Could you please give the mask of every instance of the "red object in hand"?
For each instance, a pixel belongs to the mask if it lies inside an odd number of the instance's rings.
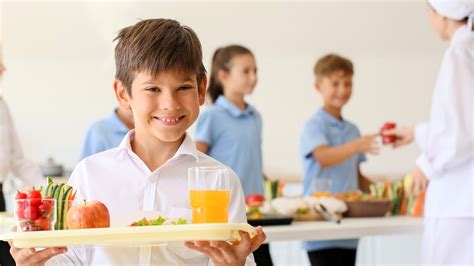
[[[76,229],[93,228],[97,228],[110,227],[110,219],[109,212],[107,208],[101,201],[95,201],[85,202],[74,206],[69,209],[67,216],[67,221],[68,229]]]
[[[396,123],[390,122],[386,122],[383,126],[380,131],[380,135],[382,136],[382,141],[384,145],[391,144],[395,143],[397,139],[397,136],[393,135],[386,135],[385,136],[384,131],[388,129],[392,129],[396,128]]]
[[[246,204],[251,207],[257,207],[262,206],[265,200],[264,196],[259,194],[251,194],[246,197]]]

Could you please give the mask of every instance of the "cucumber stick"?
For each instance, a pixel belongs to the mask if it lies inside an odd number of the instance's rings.
[[[67,213],[69,209],[69,199],[73,191],[73,187],[69,186],[70,185],[64,183],[60,184],[54,184],[54,183],[51,177],[47,177],[47,183],[46,187],[41,187],[41,192],[43,197],[53,197],[56,201],[56,222],[54,226],[55,230],[60,230],[67,229],[67,225],[66,221],[67,217]]]
[[[59,230],[65,229],[65,225],[66,221],[64,218],[67,213],[67,209],[66,208],[68,201],[68,196],[70,192],[72,189],[72,187],[66,184],[61,188],[57,201],[57,206],[58,210],[57,217],[57,221],[59,221]]]

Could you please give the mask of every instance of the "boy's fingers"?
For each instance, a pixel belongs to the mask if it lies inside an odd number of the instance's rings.
[[[63,248],[49,248],[39,251],[37,251],[35,255],[31,257],[31,258],[30,262],[33,263],[39,264],[40,262],[49,260],[51,258],[57,255],[64,253],[67,249]]]
[[[47,261],[53,257],[63,253],[67,250],[64,248],[48,248],[40,251],[37,251],[34,257],[31,258],[31,262],[34,263],[40,264],[43,261]]]
[[[256,250],[266,239],[266,236],[261,227],[258,227],[257,230],[257,235],[252,239],[251,244],[251,250],[252,252]]]
[[[239,234],[241,238],[239,245],[240,246],[245,248],[249,248],[251,244],[250,234],[244,231],[239,231]]]
[[[195,250],[204,254],[210,257],[211,257],[211,254],[206,250],[200,247],[198,247],[194,244],[190,242],[185,242],[185,246],[190,249]]]
[[[30,257],[36,253],[36,250],[32,248],[24,249],[13,248],[11,251],[11,254],[12,256],[18,264],[19,263],[28,262]]]
[[[198,248],[199,250],[197,251],[205,252],[205,254],[211,257],[218,258],[222,257],[222,254],[219,249],[211,247],[209,242],[207,241],[195,241],[194,246]]]
[[[228,262],[230,262],[234,260],[235,258],[233,247],[226,242],[222,241],[211,241],[210,245],[211,247],[219,250],[222,255],[224,260]]]

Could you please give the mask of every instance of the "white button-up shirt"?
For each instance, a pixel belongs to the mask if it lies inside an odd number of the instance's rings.
[[[80,202],[84,199],[102,201],[108,208],[111,220],[111,226],[127,226],[134,221],[144,217],[155,218],[159,215],[174,218],[185,218],[191,223],[192,210],[189,202],[188,181],[188,168],[199,166],[223,166],[221,163],[197,150],[192,139],[187,134],[182,144],[174,156],[153,172],[144,163],[132,150],[130,143],[134,136],[133,129],[126,136],[119,147],[90,156],[80,162],[73,171],[68,183],[78,191],[76,201]],[[175,246],[143,247],[115,247],[71,248],[68,253],[53,258],[49,263],[63,264],[122,265],[206,265],[210,263],[210,259],[206,256],[180,245]],[[238,178],[233,171],[229,169],[230,190],[229,223],[245,223],[246,219],[244,195]],[[253,264],[253,257],[249,256],[246,264]]]
[[[416,126],[415,138],[422,151],[421,156],[417,159],[417,164],[430,181],[427,193],[425,215],[433,217],[474,217],[474,123],[474,33],[465,26],[461,26],[452,37],[450,45],[445,54],[434,90],[430,118],[429,122]]]
[[[32,162],[26,159],[23,153],[13,121],[7,105],[0,94],[0,183],[4,182],[8,176],[9,173],[13,173],[13,175],[23,181],[24,187],[29,186],[42,184],[44,180],[40,171]]]

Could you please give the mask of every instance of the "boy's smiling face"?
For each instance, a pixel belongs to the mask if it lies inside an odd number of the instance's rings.
[[[172,142],[181,140],[186,131],[195,121],[199,114],[199,106],[204,105],[207,81],[206,76],[202,80],[199,92],[196,74],[186,74],[173,71],[164,71],[155,76],[145,72],[136,73],[135,77],[131,87],[131,95],[128,95],[123,85],[120,81],[116,80],[114,85],[117,97],[122,107],[127,108],[131,108],[135,124],[136,133],[148,137],[153,137],[163,142]]]
[[[352,75],[348,74],[341,70],[338,70],[328,75],[323,77],[316,82],[316,89],[321,93],[325,105],[335,108],[340,109],[347,103],[351,96],[352,92]]]

